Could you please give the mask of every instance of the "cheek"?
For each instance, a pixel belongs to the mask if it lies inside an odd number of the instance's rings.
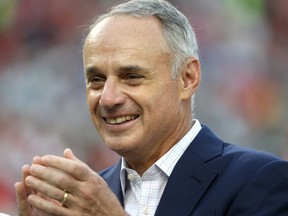
[[[167,108],[168,104],[170,105],[172,104],[176,105],[179,102],[180,98],[178,86],[173,82],[171,83],[169,83],[162,87],[159,100],[161,100],[162,105],[166,105],[165,107]]]
[[[171,118],[171,115],[175,116],[175,114],[178,114],[179,104],[179,94],[177,93],[177,89],[173,88],[164,86],[162,89],[158,89],[157,93],[147,100],[149,104],[149,115],[152,121],[155,121],[155,124],[159,125],[163,122],[157,122],[156,118],[157,119],[159,120],[161,119],[162,121],[166,119]]]
[[[165,90],[161,95],[157,102],[159,110],[162,116],[164,116],[164,121],[166,117],[167,119],[167,120],[176,116],[179,114],[179,108],[181,105],[179,95],[179,93],[175,87],[175,86],[172,85],[172,86],[166,88]]]
[[[91,114],[95,113],[96,108],[99,103],[100,98],[100,94],[96,93],[95,91],[87,90],[86,91],[87,104]]]

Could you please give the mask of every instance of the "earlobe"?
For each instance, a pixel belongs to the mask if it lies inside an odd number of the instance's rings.
[[[182,70],[180,80],[181,78],[181,93],[182,99],[188,99],[192,97],[192,96],[197,90],[199,86],[200,82],[200,77],[201,73],[200,64],[199,60],[193,57],[192,57],[188,59],[187,60],[185,66]]]

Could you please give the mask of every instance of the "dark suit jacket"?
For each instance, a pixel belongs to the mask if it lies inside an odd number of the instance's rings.
[[[155,214],[157,216],[186,216],[190,215],[199,216],[219,215],[240,216],[288,216],[288,163],[271,154],[250,149],[226,143],[221,140],[207,127],[203,126],[201,130],[194,140],[189,146],[176,165],[169,179]],[[120,172],[121,162],[101,172],[100,175],[105,179],[112,190],[123,205],[123,196],[120,181]]]

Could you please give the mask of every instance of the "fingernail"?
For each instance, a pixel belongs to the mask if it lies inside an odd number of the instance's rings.
[[[32,177],[31,176],[27,176],[25,179],[25,184],[28,186],[30,186],[32,182]]]
[[[42,159],[38,156],[35,156],[32,161],[34,163],[40,163],[38,162]]]
[[[39,172],[40,166],[36,164],[33,164],[30,168],[30,173],[33,174],[37,173],[38,170]]]
[[[49,158],[44,156],[44,157],[41,158],[42,161],[44,165],[48,166],[50,162],[50,159]]]

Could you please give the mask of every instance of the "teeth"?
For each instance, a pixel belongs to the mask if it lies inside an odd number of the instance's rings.
[[[129,116],[125,116],[114,118],[106,118],[106,122],[110,124],[121,124],[121,123],[135,119],[137,116],[135,115],[127,115]]]

